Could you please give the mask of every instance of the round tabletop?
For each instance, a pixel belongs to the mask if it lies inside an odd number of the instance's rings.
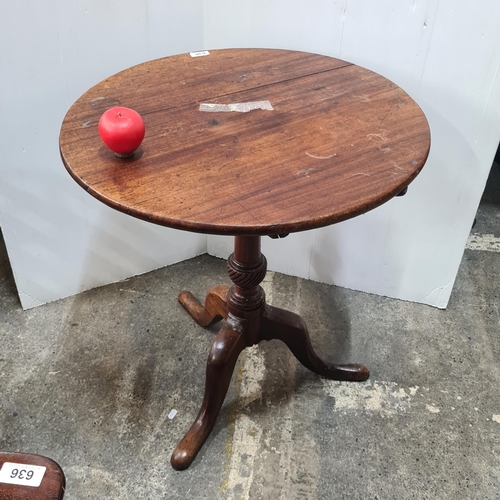
[[[61,128],[60,149],[63,162],[74,179],[92,195],[109,206],[138,218],[169,227],[212,234],[245,235],[272,235],[312,229],[345,220],[377,207],[402,191],[417,175],[426,161],[430,145],[429,127],[423,112],[407,93],[386,78],[353,64],[326,56],[294,51],[267,49],[226,49],[200,54],[184,54],[146,62],[117,73],[91,88],[69,109]],[[125,106],[135,110],[144,118],[146,133],[143,143],[130,159],[118,158],[101,142],[96,126],[103,112],[113,106]],[[267,101],[268,105],[242,113],[234,104]],[[222,104],[218,111],[206,104]]]

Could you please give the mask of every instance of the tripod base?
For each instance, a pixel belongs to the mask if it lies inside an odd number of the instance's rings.
[[[205,393],[200,411],[195,421],[185,436],[177,446],[172,454],[171,463],[174,469],[181,470],[189,467],[212,429],[226,395],[238,356],[245,347],[254,345],[262,340],[278,339],[284,342],[299,361],[310,370],[329,379],[348,381],[365,381],[369,376],[369,370],[361,364],[328,364],[319,357],[313,349],[305,322],[299,315],[266,304],[264,292],[259,285],[265,276],[266,266],[265,258],[260,252],[260,237],[236,237],[235,251],[228,260],[228,272],[234,284],[231,288],[221,285],[215,287],[208,292],[203,306],[188,292],[184,291],[179,296],[179,301],[200,326],[206,326],[223,319],[223,325],[213,342],[207,361]]]

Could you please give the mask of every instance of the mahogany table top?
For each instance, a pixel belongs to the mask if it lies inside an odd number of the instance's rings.
[[[268,49],[226,49],[211,51],[207,56],[195,57],[185,54],[146,62],[125,70],[100,82],[81,96],[69,110],[61,128],[60,149],[63,162],[74,179],[92,195],[109,206],[138,218],[174,228],[213,234],[242,235],[262,235],[288,233],[329,225],[355,216],[379,206],[403,190],[417,175],[427,159],[430,143],[429,125],[419,106],[398,86],[374,72],[335,58],[302,52]],[[117,158],[101,141],[96,127],[103,111],[114,106],[126,106],[142,114],[146,128],[145,140],[131,159]],[[257,109],[247,112],[200,112],[200,104],[230,104],[268,100],[274,110]]]

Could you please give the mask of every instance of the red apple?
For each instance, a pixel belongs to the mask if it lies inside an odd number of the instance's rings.
[[[98,131],[102,140],[106,146],[118,156],[123,157],[127,157],[131,156],[141,143],[145,134],[145,126],[142,117],[135,111],[129,108],[123,107],[113,107],[104,112],[99,121],[98,126]]]

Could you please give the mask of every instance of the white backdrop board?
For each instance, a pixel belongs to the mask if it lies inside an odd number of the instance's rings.
[[[0,212],[2,216],[2,228],[22,305],[27,308],[180,261],[206,251],[206,237],[155,226],[114,211],[95,200],[81,189],[65,171],[58,152],[58,136],[63,117],[70,105],[88,88],[111,74],[142,61],[181,52],[196,50],[203,46],[203,0],[164,2],[157,0],[57,0],[50,2],[20,0],[0,3]]]
[[[58,135],[63,116],[71,103],[92,85],[111,74],[142,61],[181,52],[222,47],[269,47],[305,50],[335,56],[377,71],[405,89],[423,108],[431,124],[432,146],[428,163],[405,197],[399,198],[357,219],[276,241],[263,238],[270,269],[374,293],[446,307],[468,235],[500,137],[500,28],[500,1],[480,0],[473,3],[453,0],[307,0],[170,0],[55,0],[49,3],[30,0],[0,3],[0,209],[2,228],[23,307],[27,308],[169,264],[207,251],[225,258],[232,248],[232,239],[184,233],[147,224],[111,210],[87,195],[66,173],[58,154]]]
[[[500,80],[498,76],[500,61],[500,1],[480,0],[474,3],[452,0],[340,0],[333,2],[326,0],[261,0],[250,2],[239,0],[207,0],[204,41],[208,47],[245,46],[291,48],[331,55],[360,65],[384,75],[405,89],[422,107],[430,122],[432,137],[431,153],[426,165],[404,198],[397,198],[368,214],[334,226],[291,236],[283,240],[265,241],[264,246],[270,269],[359,290],[443,307],[447,304],[470,230],[500,137]],[[208,252],[218,256],[226,256],[232,247],[228,238],[208,237]]]

